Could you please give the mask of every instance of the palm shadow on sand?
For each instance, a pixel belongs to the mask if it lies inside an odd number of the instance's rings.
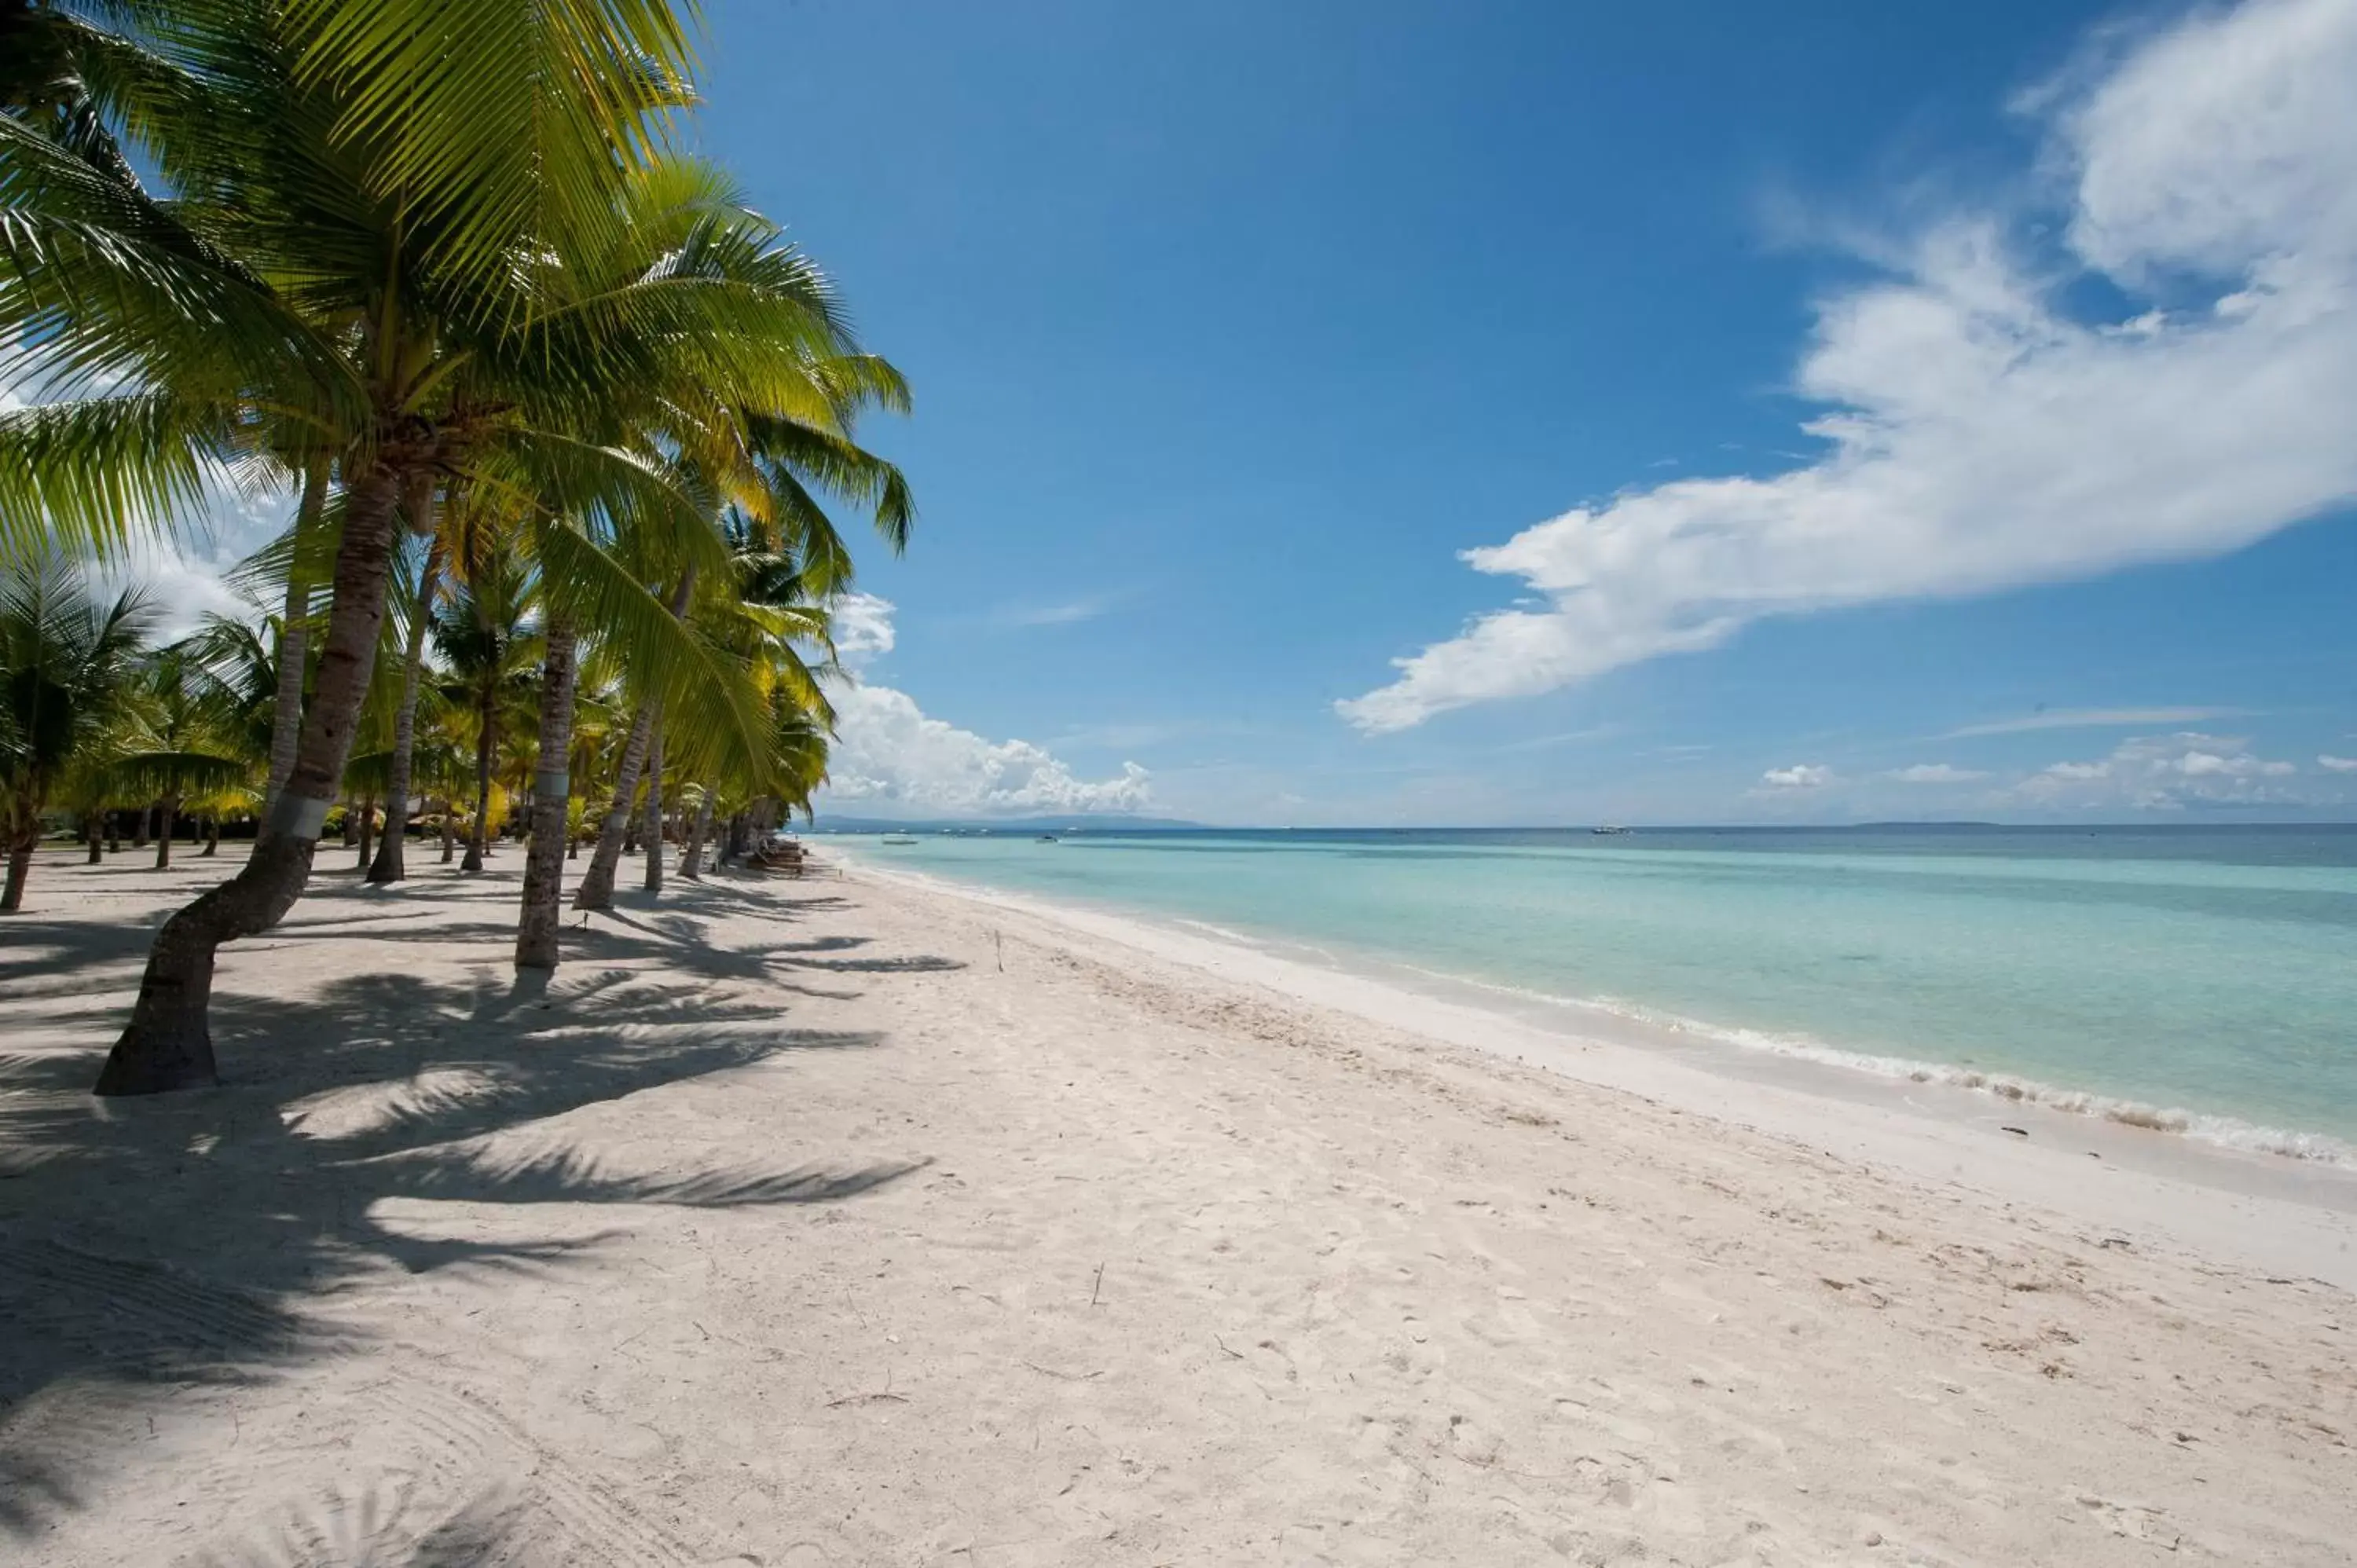
[[[486,1138],[641,1091],[813,1052],[876,1046],[877,1035],[784,1027],[774,998],[739,995],[726,982],[753,973],[730,963],[687,965],[666,937],[662,971],[576,963],[543,986],[490,970],[459,982],[388,971],[345,974],[298,1003],[221,993],[214,1012],[223,1088],[149,1101],[97,1102],[84,1093],[97,1065],[91,1051],[0,1055],[0,1538],[31,1536],[49,1516],[81,1506],[78,1478],[125,1422],[187,1385],[284,1375],[350,1345],[311,1322],[310,1303],[388,1266],[416,1273],[454,1267],[528,1270],[587,1268],[612,1230],[536,1239],[457,1240],[405,1235],[378,1217],[384,1199],[420,1198],[501,1205],[687,1205],[709,1208],[838,1202],[897,1180],[924,1163],[743,1164],[656,1175],[608,1169],[554,1127],[536,1130],[526,1155],[505,1152]],[[113,976],[85,982],[88,998],[47,982],[137,956],[149,933],[93,931],[84,924],[31,922],[0,961],[0,1010],[48,1004],[55,1022],[120,1005]],[[333,961],[343,912],[307,900],[304,961]],[[399,924],[369,934],[400,943]],[[435,940],[465,934],[445,923]]]

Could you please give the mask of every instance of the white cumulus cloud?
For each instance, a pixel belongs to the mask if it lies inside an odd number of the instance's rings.
[[[1760,618],[1910,597],[1964,596],[2086,575],[2130,564],[2223,553],[2357,498],[2357,135],[2351,132],[2357,7],[2347,0],[2254,0],[2228,12],[2203,11],[2142,43],[2098,77],[2044,105],[2049,164],[2070,180],[2060,254],[2024,255],[2002,215],[1959,211],[1918,231],[1884,278],[1826,297],[1794,381],[1826,410],[1805,427],[1827,450],[1810,465],[1776,476],[1681,479],[1574,510],[1463,557],[1478,571],[1521,579],[1536,596],[1397,662],[1397,680],[1337,708],[1363,731],[1394,731],[1467,704],[1537,693],[1667,653],[1708,650]],[[2143,312],[2125,324],[2085,320],[2061,301],[2068,285],[2089,277],[2106,279]]]
[[[854,806],[896,815],[1053,814],[1142,811],[1154,805],[1148,772],[1128,761],[1114,778],[1082,779],[1046,748],[1017,739],[996,741],[925,714],[908,693],[864,680],[855,671],[890,651],[896,640],[891,602],[856,593],[837,606],[835,635],[839,653],[855,672],[829,682],[829,695],[837,714],[837,728],[823,803],[837,809]]]
[[[1785,768],[1770,769],[1761,775],[1761,784],[1768,789],[1778,790],[1811,789],[1825,787],[1835,782],[1836,776],[1830,768],[1817,765],[1799,764]]]
[[[837,655],[844,664],[856,668],[890,653],[896,643],[892,602],[860,591],[845,594],[836,603],[832,613],[832,635]]]
[[[2319,766],[2329,771],[2336,773],[2357,773],[2357,757],[2344,757],[2328,754],[2320,754],[2317,759]]]
[[[1885,776],[1900,783],[1925,785],[1958,784],[1977,781],[1987,778],[1988,774],[1983,771],[1962,768],[1947,763],[1916,764],[1891,771]]]
[[[2295,804],[2298,799],[2276,781],[2294,777],[2298,768],[2288,761],[2261,757],[2250,751],[2247,738],[2183,732],[2126,740],[2103,758],[2056,762],[2015,786],[2011,793],[2023,802],[2045,807],[2083,808],[2125,805],[2142,810],[2172,810],[2193,806]]]

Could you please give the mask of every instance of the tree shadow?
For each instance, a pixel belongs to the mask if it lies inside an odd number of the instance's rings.
[[[641,939],[635,950],[651,956],[658,954],[681,967],[717,977],[776,979],[777,971],[813,971],[844,973],[913,973],[954,972],[967,967],[963,961],[927,954],[895,957],[839,958],[826,955],[866,944],[865,938],[823,938],[806,942],[774,942],[757,950],[719,948],[711,938],[710,922],[690,913],[665,910],[637,914],[609,908],[597,913],[607,925],[568,929],[577,951],[610,959],[634,950],[629,931]]]
[[[329,1294],[389,1268],[417,1273],[455,1267],[542,1271],[586,1267],[611,1230],[554,1233],[530,1220],[543,1205],[744,1207],[840,1202],[898,1180],[923,1162],[749,1162],[647,1172],[604,1162],[552,1119],[641,1091],[818,1051],[859,1050],[879,1043],[876,1034],[783,1027],[774,1001],[681,972],[680,954],[666,945],[662,973],[587,965],[520,983],[487,969],[457,980],[393,972],[343,975],[295,1000],[222,993],[214,1004],[221,1089],[143,1101],[97,1101],[83,1092],[97,1064],[91,1051],[28,1052],[0,1058],[0,1536],[37,1532],[45,1518],[82,1506],[77,1483],[94,1454],[120,1448],[141,1412],[185,1385],[267,1378],[353,1348],[352,1329],[324,1327],[318,1305]],[[386,1217],[388,1199],[502,1205],[496,1240],[422,1236]],[[43,971],[109,944],[79,926],[48,933]]]
[[[0,950],[0,1005],[16,1000],[85,993],[92,989],[91,970],[143,961],[155,938],[153,927],[81,920],[48,918],[24,914],[11,917],[2,929],[9,940]]]

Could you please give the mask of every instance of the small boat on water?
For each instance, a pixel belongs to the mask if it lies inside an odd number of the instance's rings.
[[[915,835],[903,832],[896,832],[884,834],[879,842],[888,845],[914,845],[920,842]]]
[[[1618,825],[1602,825],[1590,828],[1593,835],[1607,836],[1628,835],[1631,831],[1629,827]]]
[[[1050,833],[1043,833],[1037,836],[1035,843],[1052,843],[1060,842],[1057,834]]]

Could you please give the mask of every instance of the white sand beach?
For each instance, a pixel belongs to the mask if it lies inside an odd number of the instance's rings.
[[[969,897],[853,866],[833,880],[716,878],[567,931],[567,964],[544,993],[508,969],[519,856],[506,850],[487,875],[361,890],[329,847],[313,892],[276,932],[224,950],[214,1015],[223,1089],[104,1104],[83,1093],[126,1007],[153,922],[231,858],[153,872],[43,857],[38,907],[0,931],[0,1556],[36,1563],[2346,1563],[2357,1551],[2357,1330],[2348,1183],[2283,1162],[2191,1162],[2157,1133],[1726,1074],[1637,1045],[1566,1042],[1520,1018],[1111,917]]]

